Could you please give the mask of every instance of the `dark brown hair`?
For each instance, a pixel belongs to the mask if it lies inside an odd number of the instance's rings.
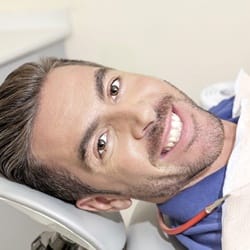
[[[77,177],[72,175],[68,170],[60,168],[52,168],[37,161],[32,154],[30,147],[30,139],[33,123],[39,104],[39,97],[42,86],[49,72],[55,68],[70,65],[81,65],[99,67],[102,65],[85,61],[51,58],[45,58],[37,63],[32,62],[24,64],[9,74],[3,83],[0,87],[0,172],[9,179],[26,185],[71,203],[75,203],[76,199],[95,193],[115,193],[110,191],[100,190],[96,190],[81,182]]]

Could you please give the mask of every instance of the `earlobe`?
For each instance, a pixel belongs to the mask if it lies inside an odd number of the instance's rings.
[[[125,198],[111,195],[93,195],[95,196],[90,196],[77,200],[76,205],[79,208],[85,210],[97,212],[100,211],[118,211],[124,209],[125,209],[131,206],[132,202],[129,198]]]
[[[76,205],[79,208],[85,210],[97,212],[98,211],[108,211],[111,207],[108,202],[104,199],[99,197],[93,196],[88,196],[90,197],[86,197],[79,200],[77,200]]]

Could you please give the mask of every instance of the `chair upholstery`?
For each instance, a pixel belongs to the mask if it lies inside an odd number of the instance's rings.
[[[172,236],[168,236],[162,233],[158,226],[157,217],[156,215],[157,213],[156,205],[151,203],[139,201],[136,206],[133,213],[128,227],[127,240],[127,250],[184,250],[185,248]]]
[[[122,250],[126,241],[125,227],[120,213],[93,213],[81,210],[72,205],[23,185],[10,181],[0,175],[0,199],[4,201],[28,215],[35,220],[43,224],[47,225],[49,229],[60,233],[80,245],[91,250],[97,249],[106,250]]]

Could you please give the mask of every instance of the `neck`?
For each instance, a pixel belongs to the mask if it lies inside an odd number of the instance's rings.
[[[212,174],[218,170],[226,165],[229,159],[232,152],[235,140],[236,130],[236,124],[226,121],[222,120],[222,123],[224,127],[224,142],[223,147],[221,153],[214,163],[208,167],[204,170],[191,181],[188,185],[184,187],[184,189],[193,185],[208,176]]]

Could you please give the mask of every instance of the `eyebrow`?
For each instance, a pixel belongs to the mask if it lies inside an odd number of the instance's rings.
[[[98,126],[98,119],[96,119],[90,124],[81,140],[80,145],[78,151],[81,161],[86,161],[86,155],[87,149],[89,142],[96,130]]]
[[[79,157],[82,162],[86,161],[87,150],[90,139],[92,138],[98,126],[99,120],[96,118],[90,123],[80,141],[80,144],[78,150]],[[104,99],[104,81],[107,71],[108,73],[108,68],[104,67],[101,67],[97,69],[94,74],[95,88],[96,94],[99,98],[99,99],[103,101]]]
[[[100,99],[101,100],[103,101],[104,99],[104,80],[106,75],[108,71],[108,68],[104,67],[101,67],[96,70],[94,75],[95,79],[95,87],[97,95]]]

